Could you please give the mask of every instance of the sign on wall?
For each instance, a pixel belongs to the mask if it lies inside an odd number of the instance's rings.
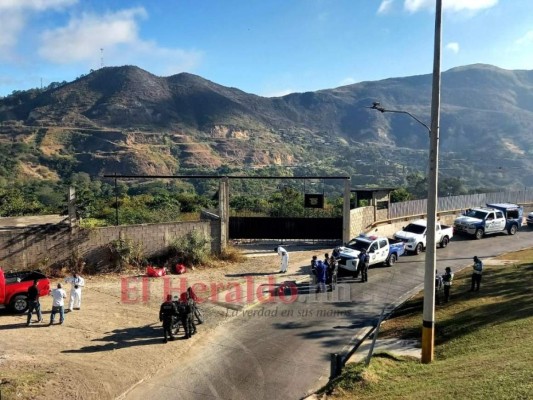
[[[305,208],[324,208],[324,194],[305,194],[305,200],[304,204]]]

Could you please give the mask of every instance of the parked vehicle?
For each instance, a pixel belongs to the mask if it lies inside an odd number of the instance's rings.
[[[394,265],[400,256],[404,255],[405,249],[405,244],[401,241],[384,237],[368,236],[363,234],[351,240],[347,245],[339,247],[339,268],[349,271],[356,277],[360,272],[358,256],[363,249],[367,250],[370,260],[369,265],[382,264],[390,266]]]
[[[496,204],[487,204],[487,207],[481,208],[475,208],[467,210],[464,215],[456,219],[454,223],[454,232],[457,233],[472,235],[477,239],[481,239],[484,235],[498,233],[507,231],[509,235],[515,235],[521,225],[523,216],[523,208],[515,204],[505,203],[498,203]]]
[[[50,288],[50,281],[45,275],[38,271],[25,271],[6,273],[0,268],[0,308],[9,308],[16,313],[24,313],[28,307],[27,293],[29,288],[33,285],[33,281],[37,279],[40,296],[48,295]]]
[[[533,212],[530,212],[527,217],[526,220],[526,222],[529,228],[533,228]]]
[[[399,231],[394,234],[394,238],[405,243],[405,250],[418,255],[426,248],[427,220],[420,219],[411,222],[400,231]],[[441,225],[439,221],[436,224],[436,233],[435,242],[442,248],[447,247],[451,238],[453,237],[453,227],[445,225]]]

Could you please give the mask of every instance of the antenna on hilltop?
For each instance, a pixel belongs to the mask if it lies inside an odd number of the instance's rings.
[[[101,56],[101,68],[105,67],[104,66],[104,62],[103,53],[104,49],[102,48],[100,48]]]

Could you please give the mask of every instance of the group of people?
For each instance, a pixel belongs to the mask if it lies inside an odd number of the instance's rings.
[[[330,256],[329,253],[325,253],[324,260],[319,260],[316,255],[312,256],[311,265],[311,271],[315,279],[316,289],[318,293],[327,291],[327,284],[331,283],[335,275],[337,274],[338,262],[334,255]]]
[[[435,286],[435,296],[436,304],[441,305],[441,292],[443,292],[444,302],[448,304],[450,297],[450,292],[454,276],[454,274],[450,267],[446,267],[444,275],[438,275],[438,271],[436,271]],[[476,255],[472,258],[474,262],[472,266],[473,270],[471,277],[471,287],[470,292],[479,291],[480,287],[482,274],[483,270],[483,263]]]
[[[58,283],[56,288],[50,291],[49,293],[52,297],[52,309],[50,315],[50,326],[54,323],[55,317],[59,312],[59,324],[63,324],[65,317],[65,301],[67,295],[60,282]],[[71,285],[69,306],[66,312],[68,312],[81,309],[82,293],[82,289],[85,285],[85,280],[75,272],[71,276],[66,278],[65,282]],[[33,284],[28,290],[27,296],[28,302],[27,327],[32,324],[32,318],[34,311],[37,315],[37,322],[43,322],[43,318],[40,304],[39,295],[38,280],[34,280]]]
[[[163,323],[164,343],[175,340],[175,336],[179,329],[179,323],[183,326],[185,333],[184,339],[188,339],[197,332],[196,325],[194,321],[195,313],[197,310],[196,300],[197,298],[190,286],[185,293],[184,291],[180,296],[178,300],[173,300],[171,294],[168,294],[166,301],[161,304],[159,315],[159,320]]]

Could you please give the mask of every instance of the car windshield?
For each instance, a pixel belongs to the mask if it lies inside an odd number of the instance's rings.
[[[485,219],[486,215],[487,217],[487,212],[482,211],[478,210],[468,210],[465,214],[466,216],[478,219]]]
[[[404,232],[408,232],[418,234],[423,234],[426,229],[424,226],[415,224],[408,224],[403,230]]]
[[[350,248],[351,249],[360,251],[364,249],[364,250],[368,250],[369,244],[369,242],[356,239],[354,239],[348,243],[346,247]]]

